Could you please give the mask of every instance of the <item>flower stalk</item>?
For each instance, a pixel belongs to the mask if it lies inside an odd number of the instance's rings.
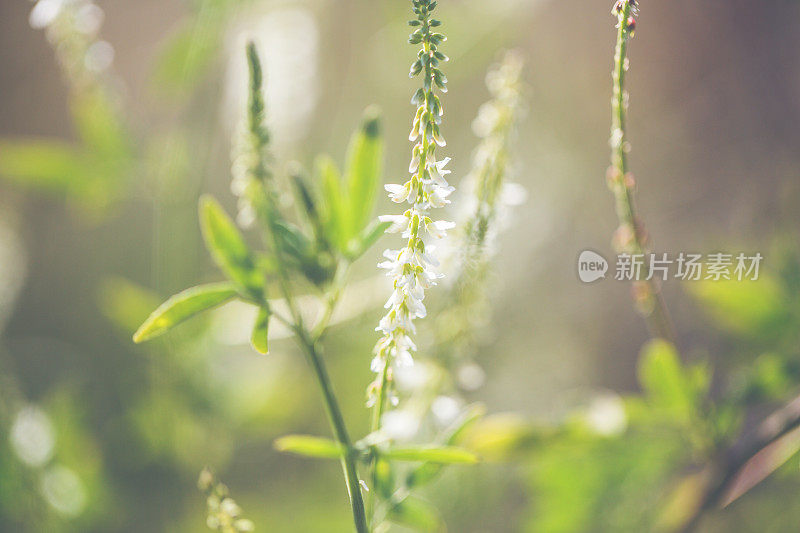
[[[438,66],[449,59],[437,49],[447,38],[433,29],[442,24],[431,16],[438,2],[427,0],[412,0],[412,7],[417,18],[408,23],[415,28],[409,39],[410,44],[422,44],[410,71],[411,78],[422,74],[422,86],[414,94],[412,102],[417,108],[409,138],[414,143],[409,170],[411,177],[403,184],[389,184],[385,187],[391,199],[398,204],[406,202],[411,206],[401,215],[389,215],[381,217],[381,221],[393,223],[386,232],[401,232],[406,242],[402,249],[384,251],[385,261],[379,264],[393,279],[393,292],[385,306],[388,310],[376,329],[384,334],[377,343],[371,368],[379,376],[369,387],[369,401],[374,407],[372,425],[374,430],[378,429],[387,404],[396,402],[392,391],[393,367],[412,364],[411,352],[417,349],[411,337],[416,331],[413,320],[427,316],[423,301],[426,289],[431,287],[441,275],[435,269],[439,262],[431,255],[435,247],[428,244],[431,239],[443,238],[454,223],[432,220],[429,213],[432,208],[440,208],[450,202],[446,198],[454,190],[444,178],[449,172],[444,168],[450,158],[437,160],[436,149],[446,144],[440,130],[443,109],[437,91],[446,92],[447,78]]]
[[[629,170],[627,155],[631,147],[627,139],[626,124],[629,95],[625,89],[625,79],[629,66],[627,51],[629,43],[635,32],[638,9],[638,0],[617,0],[611,12],[617,19],[617,39],[614,59],[612,104],[611,147],[611,163],[607,175],[608,185],[615,197],[619,226],[615,234],[614,243],[618,251],[637,255],[645,253],[649,245],[647,233],[641,220],[638,215],[635,202],[635,181],[633,175]],[[675,336],[671,320],[659,286],[655,278],[634,281],[634,295],[639,311],[645,318],[652,335],[663,338],[674,343]],[[645,274],[645,278],[651,277]]]
[[[477,318],[484,314],[486,285],[495,237],[501,228],[505,205],[517,204],[525,194],[521,186],[507,182],[511,160],[511,145],[522,110],[523,85],[521,79],[523,61],[519,53],[510,50],[504,56],[502,62],[487,73],[486,84],[492,99],[481,106],[473,125],[474,132],[481,140],[474,154],[472,171],[466,178],[466,187],[471,189],[468,214],[462,224],[463,231],[457,252],[460,267],[452,286],[447,307],[438,318],[436,330],[440,345],[467,346],[474,340]]]
[[[262,89],[262,73],[258,56],[254,44],[249,42],[247,53],[250,75],[250,88],[247,123],[243,139],[244,149],[234,163],[234,192],[240,196],[240,220],[243,216],[246,224],[256,219],[263,225],[270,245],[276,257],[278,287],[288,306],[291,317],[290,326],[312,369],[321,392],[326,415],[335,438],[345,452],[341,458],[341,463],[357,533],[369,533],[352,443],[317,342],[325,326],[323,321],[319,333],[309,330],[292,296],[289,276],[285,266],[287,262],[283,244],[278,237],[280,229],[275,195],[269,182],[271,175],[266,157],[266,151],[269,135],[264,124],[264,105]],[[328,303],[331,311],[337,301],[335,296]],[[335,289],[332,294],[338,295],[339,290]]]

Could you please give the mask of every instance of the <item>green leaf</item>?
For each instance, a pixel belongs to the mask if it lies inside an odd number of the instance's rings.
[[[357,239],[348,247],[349,252],[347,256],[350,260],[355,260],[372,247],[391,225],[391,222],[381,222],[376,219],[371,222],[361,233]]]
[[[317,206],[316,195],[312,191],[308,183],[302,167],[298,164],[292,164],[287,167],[287,172],[291,178],[294,191],[298,201],[303,211],[304,216],[311,224],[316,229],[319,219],[319,214]]]
[[[200,200],[200,215],[201,227],[207,248],[222,271],[234,282],[246,290],[249,295],[259,302],[263,300],[263,283],[253,255],[234,223],[219,204],[211,196],[203,196]]]
[[[75,147],[63,142],[44,140],[22,140],[18,141],[2,140],[0,144],[0,176],[22,185],[49,192],[63,192],[74,191],[87,184],[88,174],[88,167],[85,159]]]
[[[340,459],[344,453],[344,448],[338,443],[330,439],[312,436],[302,435],[289,435],[277,439],[274,443],[275,449],[282,452],[286,452],[308,457],[330,459]]]
[[[324,222],[330,241],[342,252],[350,238],[349,227],[349,213],[345,206],[345,200],[341,191],[342,186],[340,174],[334,162],[328,156],[322,156],[316,160],[316,171],[321,182],[323,194]]]
[[[364,113],[362,125],[358,131],[352,137],[348,151],[346,170],[346,180],[348,191],[347,203],[351,214],[350,220],[351,226],[349,234],[356,235],[364,229],[370,218],[374,206],[377,190],[381,181],[384,148],[384,144],[380,129],[380,111],[375,107],[370,107]]]
[[[381,452],[381,456],[390,459],[400,461],[419,461],[443,464],[473,464],[479,461],[478,456],[467,450],[460,448],[449,446],[444,447],[394,448]]]
[[[720,280],[716,281],[706,281],[690,284],[690,291],[704,306],[713,319],[721,326],[732,333],[750,337],[773,337],[778,335],[784,330],[780,327],[790,318],[786,300],[778,282],[766,275],[762,275],[757,281]]]
[[[769,444],[752,457],[738,470],[729,486],[727,493],[722,498],[722,506],[726,506],[742,496],[782,466],[800,451],[800,429],[796,428],[788,433]],[[797,468],[793,465],[792,470]]]
[[[486,408],[483,404],[477,403],[469,406],[445,431],[445,443],[449,445],[455,444],[469,428],[486,414]]]
[[[269,309],[262,307],[259,310],[255,324],[251,336],[251,344],[260,354],[268,354],[268,327],[270,315]]]
[[[229,283],[213,283],[189,288],[171,297],[154,311],[150,315],[133,335],[134,342],[139,343],[145,341],[162,334],[176,325],[198,313],[215,307],[235,297],[237,292],[234,286]]]
[[[789,394],[794,387],[798,377],[798,369],[789,361],[785,357],[775,353],[764,353],[749,363],[746,376],[745,391],[746,396],[750,401],[779,400]]]
[[[447,428],[443,432],[438,441],[451,446],[457,443],[458,441],[469,428],[485,414],[486,410],[482,404],[475,404],[466,409],[464,413]],[[437,477],[443,468],[442,464],[427,462],[413,469],[406,477],[406,482],[409,487],[416,487],[430,482]]]
[[[445,526],[443,521],[436,508],[430,504],[419,499],[407,497],[402,501],[394,505],[389,512],[389,519],[394,522],[425,532],[440,532],[445,531]]]
[[[273,226],[273,231],[275,231],[280,241],[282,249],[296,260],[300,261],[312,255],[312,243],[300,229],[293,224],[280,220],[276,220]]]
[[[639,364],[639,379],[651,402],[657,407],[665,409],[684,422],[689,422],[694,413],[698,412],[702,398],[707,390],[710,377],[707,369],[702,366],[684,367],[675,348],[669,343],[659,338],[650,342],[643,348]]]

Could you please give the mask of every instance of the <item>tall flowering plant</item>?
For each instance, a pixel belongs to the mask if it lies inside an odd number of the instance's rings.
[[[428,239],[442,239],[455,223],[431,218],[431,210],[445,206],[454,189],[445,178],[449,172],[445,168],[450,158],[437,159],[436,149],[446,144],[440,130],[443,108],[437,90],[445,93],[447,80],[439,65],[449,59],[437,48],[447,37],[433,30],[442,24],[431,16],[437,5],[437,1],[413,0],[413,10],[417,17],[408,24],[416,28],[409,38],[410,44],[422,44],[410,71],[410,77],[422,76],[422,86],[415,93],[411,101],[417,106],[409,138],[414,143],[409,167],[410,177],[404,184],[389,184],[384,186],[395,203],[407,203],[410,207],[401,215],[382,215],[379,220],[392,223],[386,232],[402,234],[406,246],[399,249],[389,249],[384,252],[385,261],[379,264],[393,280],[393,291],[385,306],[388,311],[381,320],[377,329],[383,334],[376,345],[371,368],[379,377],[369,388],[369,403],[374,406],[373,429],[377,429],[387,401],[394,402],[391,386],[393,379],[393,367],[411,364],[416,345],[411,337],[417,332],[413,320],[426,317],[425,293],[441,275],[436,269],[439,264],[433,253],[436,247]]]
[[[415,479],[428,479],[444,464],[476,462],[475,454],[449,445],[401,446],[381,436],[381,413],[390,395],[394,367],[412,362],[414,319],[425,317],[424,292],[439,279],[430,239],[441,239],[454,224],[430,218],[430,210],[446,205],[453,188],[445,181],[447,159],[437,160],[436,148],[445,145],[440,129],[442,106],[437,93],[446,91],[446,79],[438,65],[447,59],[437,48],[446,38],[433,30],[441,23],[431,17],[437,2],[412,0],[415,18],[410,42],[423,45],[411,70],[412,77],[423,73],[423,84],[412,98],[417,108],[410,137],[414,143],[409,179],[402,185],[385,186],[394,202],[410,204],[403,214],[370,219],[382,170],[383,145],[378,114],[370,108],[351,142],[343,175],[330,158],[319,157],[313,181],[308,179],[300,164],[288,165],[286,173],[293,186],[297,216],[291,217],[280,200],[280,170],[269,153],[270,135],[266,128],[262,69],[254,43],[247,46],[249,72],[248,106],[233,153],[232,192],[238,197],[238,225],[260,232],[266,253],[253,252],[234,222],[216,201],[206,196],[200,203],[200,219],[206,246],[228,281],[195,286],[174,296],[156,309],[133,336],[136,343],[157,337],[192,316],[237,298],[257,308],[251,339],[254,349],[267,355],[270,324],[276,320],[291,330],[317,381],[333,439],[302,435],[284,436],[275,442],[277,450],[320,459],[334,459],[340,461],[357,533],[383,530],[392,520],[424,530],[438,529],[439,520],[420,521],[420,507],[396,491],[391,476],[395,461],[417,464]],[[386,261],[380,265],[393,277],[393,292],[379,328],[383,333],[373,365],[380,377],[371,388],[374,407],[373,432],[358,441],[352,439],[326,366],[322,342],[342,293],[346,290],[349,267],[386,231],[401,232],[407,244],[402,248],[385,252]],[[238,508],[214,504],[210,509],[214,527],[229,523],[241,525]],[[318,298],[317,306],[321,310],[313,320],[304,311],[310,288]],[[364,492],[379,495],[381,505],[365,506]],[[369,483],[358,474],[361,466],[370,470]]]

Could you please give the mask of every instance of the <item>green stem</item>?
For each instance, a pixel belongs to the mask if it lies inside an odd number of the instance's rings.
[[[364,505],[351,441],[327,371],[318,349],[317,341],[324,331],[325,326],[318,332],[312,334],[307,331],[300,311],[292,300],[288,275],[283,267],[281,248],[274,231],[268,231],[272,238],[272,244],[278,259],[278,277],[279,285],[294,321],[294,331],[311,365],[323,396],[325,411],[335,438],[345,451],[341,459],[343,473],[351,505],[355,526],[357,533],[369,533]],[[328,307],[331,315],[340,291],[336,290],[328,301]]]
[[[366,515],[352,444],[337,400],[327,371],[316,344],[304,330],[298,330],[298,339],[313,369],[323,396],[326,414],[336,439],[345,451],[341,461],[357,533],[369,533]]]
[[[612,107],[611,146],[611,171],[609,175],[609,186],[615,197],[617,214],[621,229],[630,235],[630,240],[623,245],[634,255],[644,254],[647,248],[646,237],[643,225],[637,214],[635,203],[633,178],[629,173],[627,157],[628,146],[626,129],[627,107],[625,85],[625,77],[627,69],[627,49],[629,40],[632,36],[632,30],[628,25],[628,20],[632,13],[633,7],[631,1],[625,1],[618,14],[618,30],[614,61]],[[653,335],[675,343],[675,335],[672,323],[659,286],[654,278],[643,282],[645,307],[642,312]]]
[[[250,72],[250,93],[248,116],[248,126],[255,143],[254,151],[259,155],[253,173],[259,187],[251,187],[249,195],[267,237],[268,243],[277,259],[277,279],[279,288],[287,304],[293,322],[291,326],[313,369],[323,396],[325,411],[336,440],[345,451],[341,459],[342,467],[350,500],[357,533],[369,533],[352,444],[328,374],[318,348],[318,341],[326,327],[341,290],[341,279],[346,275],[347,265],[341,265],[337,275],[337,288],[329,295],[325,317],[312,334],[306,327],[301,313],[292,297],[291,282],[286,266],[284,250],[275,230],[278,219],[277,201],[268,179],[271,174],[263,155],[269,138],[263,121],[264,105],[262,93],[262,71],[255,47],[251,42],[246,50]],[[281,315],[281,322],[288,323]]]
[[[710,480],[699,497],[697,508],[680,531],[684,533],[690,533],[698,530],[701,522],[706,513],[722,504],[724,506],[730,503],[723,500],[726,496],[730,496],[729,491],[747,464],[757,455],[783,437],[800,427],[800,395],[768,417],[758,425],[754,431],[720,455],[716,462],[709,465]]]
[[[311,332],[311,337],[315,342],[319,342],[326,332],[333,316],[334,311],[343,291],[349,271],[350,263],[343,260],[337,268],[326,299],[323,314]]]

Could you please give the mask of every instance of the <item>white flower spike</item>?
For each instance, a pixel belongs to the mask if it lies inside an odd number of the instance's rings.
[[[376,329],[384,334],[375,346],[375,355],[370,368],[380,375],[370,387],[369,404],[376,405],[380,413],[391,394],[392,368],[413,364],[412,353],[417,349],[410,336],[415,333],[414,319],[425,317],[427,312],[424,304],[425,290],[431,287],[441,275],[435,270],[439,263],[433,254],[434,249],[429,240],[446,238],[447,231],[455,227],[454,223],[440,220],[434,221],[429,214],[430,209],[443,207],[449,203],[448,197],[454,190],[445,177],[451,172],[445,168],[450,158],[437,159],[436,148],[445,146],[445,140],[440,130],[442,107],[437,91],[446,92],[446,77],[438,66],[447,59],[437,48],[446,38],[433,29],[441,24],[429,17],[437,4],[428,0],[414,0],[414,10],[419,19],[410,23],[415,29],[410,38],[411,44],[421,44],[421,49],[411,68],[411,77],[422,75],[422,86],[415,93],[411,103],[417,106],[408,140],[414,143],[409,166],[410,176],[404,184],[387,184],[385,188],[391,200],[397,203],[407,202],[410,206],[402,215],[385,215],[380,217],[381,221],[391,223],[387,233],[401,233],[406,245],[400,250],[388,250],[383,253],[386,260],[378,264],[393,280],[393,291],[385,306],[387,311]]]

